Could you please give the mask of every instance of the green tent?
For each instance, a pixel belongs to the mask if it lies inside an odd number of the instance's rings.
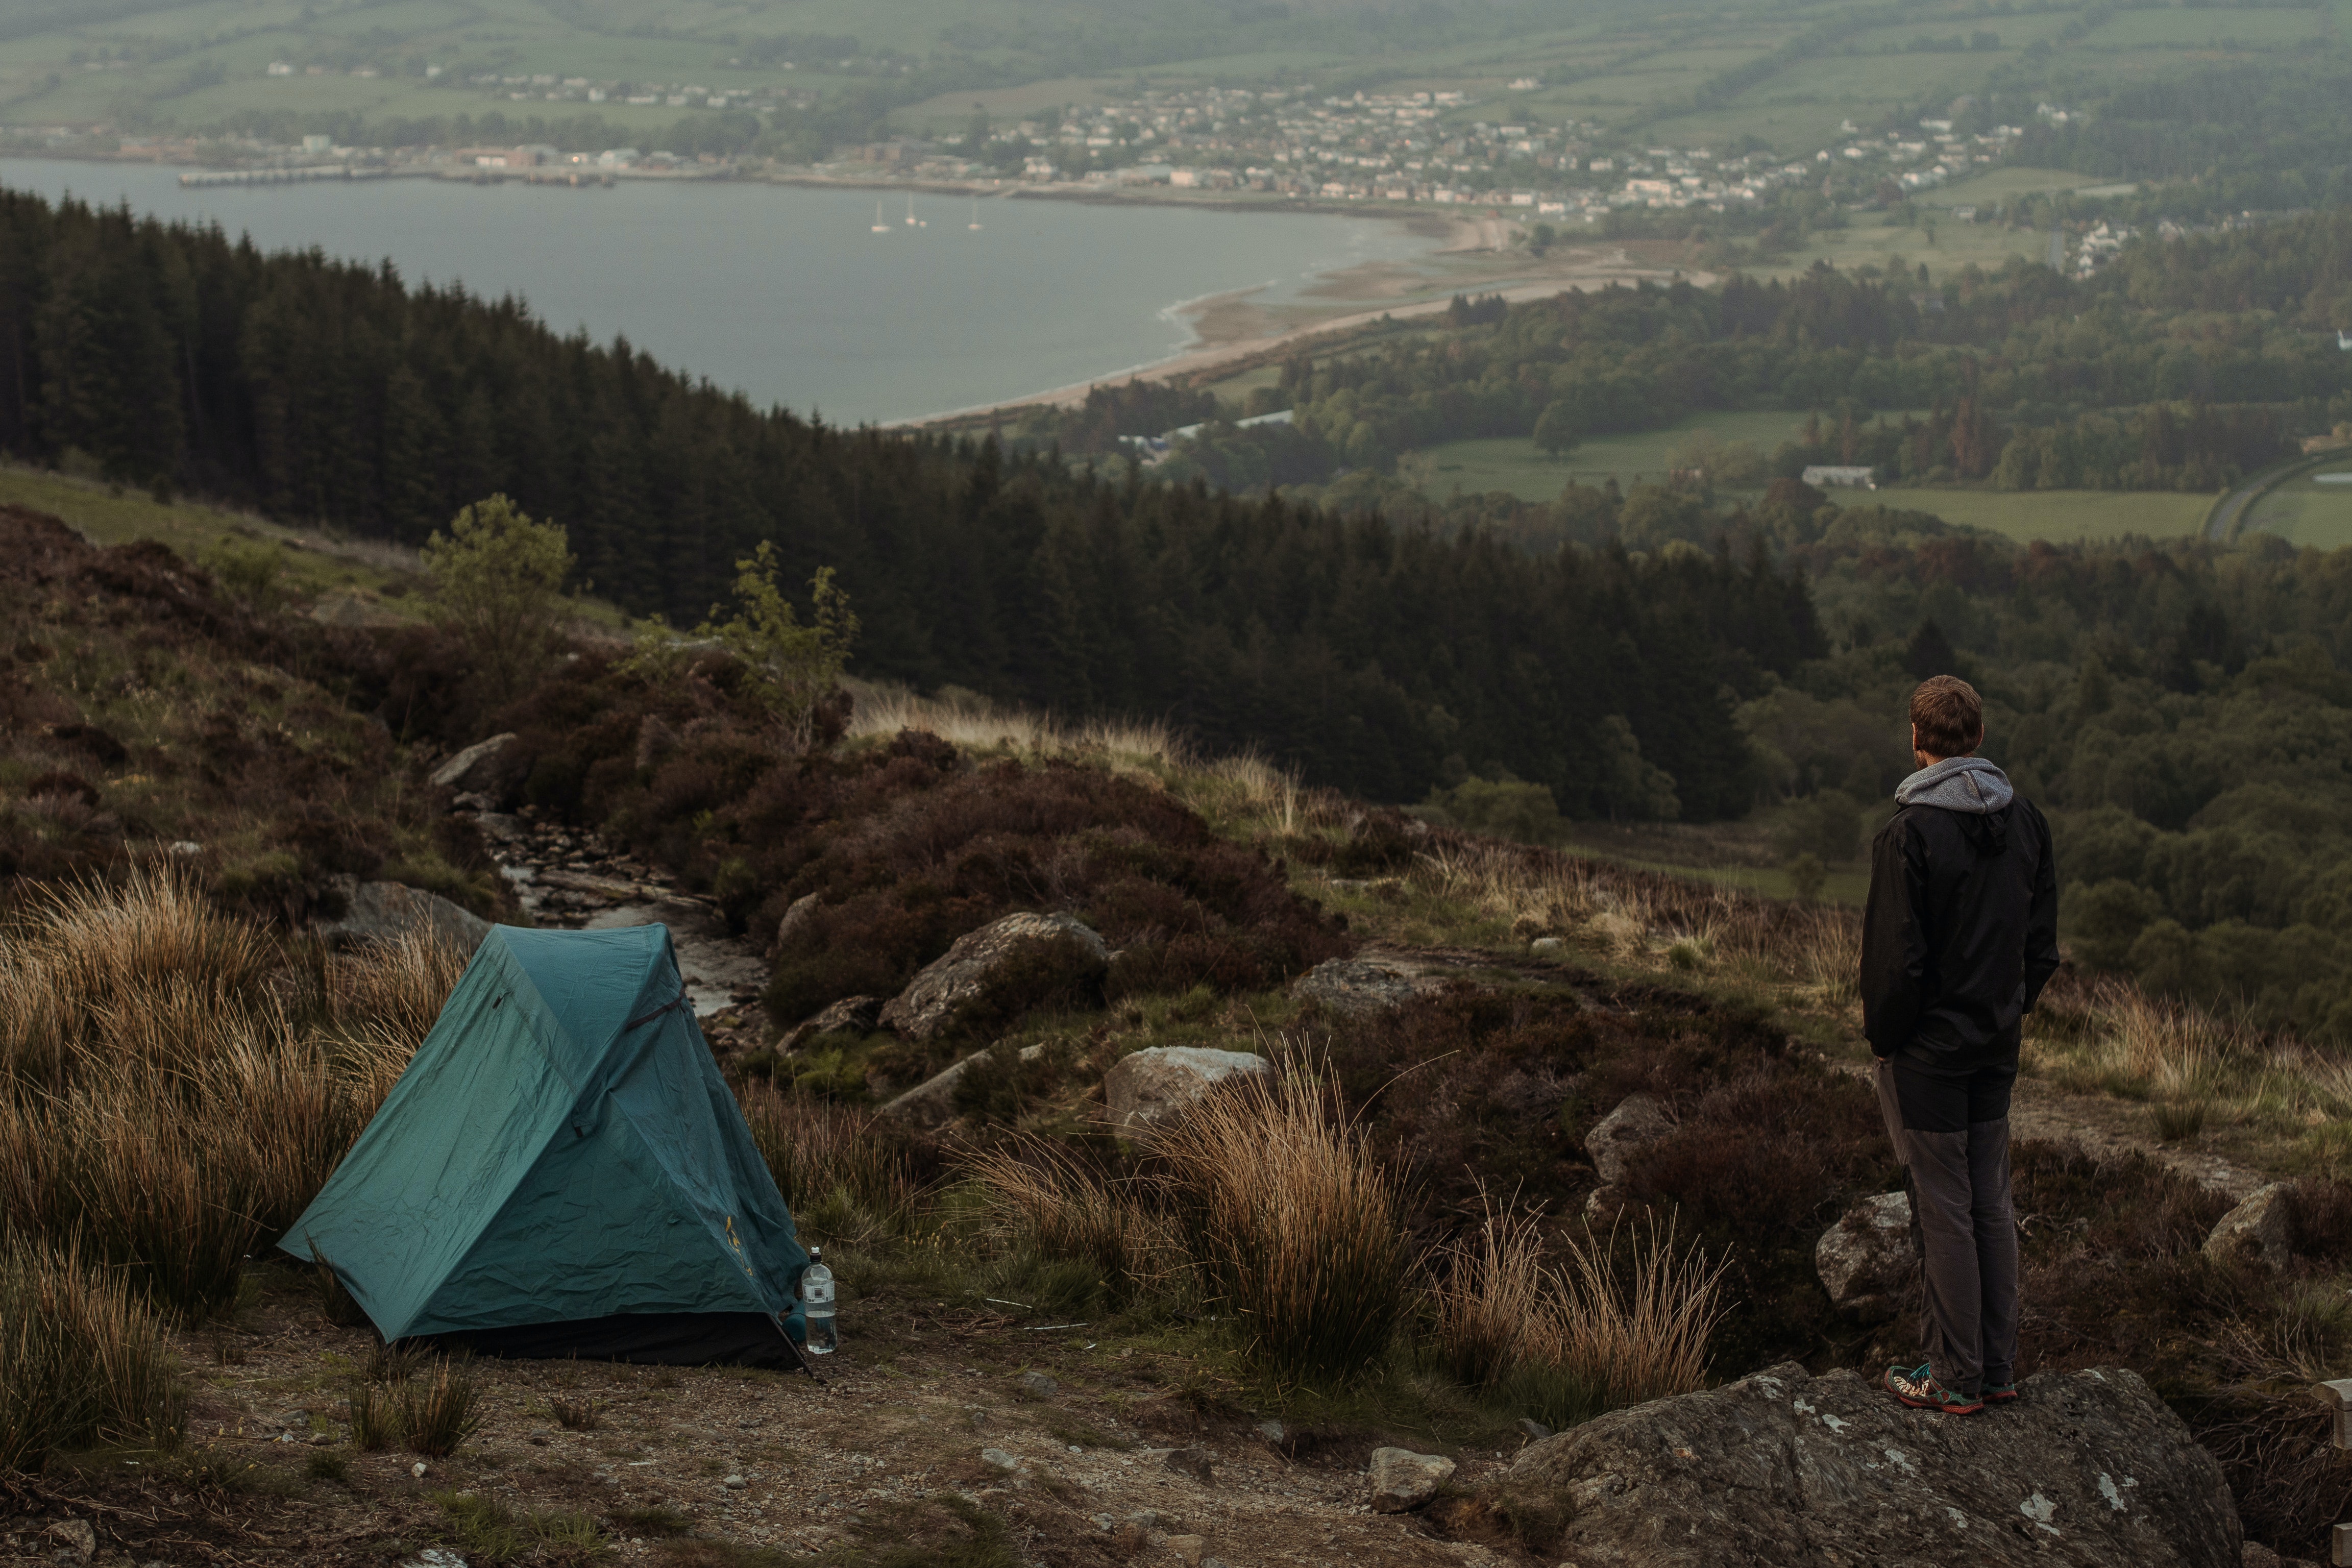
[[[795,1289],[807,1261],[787,1207],[696,1024],[666,927],[579,931],[492,928],[387,1100],[279,1247],[299,1258],[322,1258],[387,1340],[427,1339],[487,1353],[794,1365],[804,1323]]]

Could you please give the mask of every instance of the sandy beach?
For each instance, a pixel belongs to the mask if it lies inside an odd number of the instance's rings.
[[[1271,309],[1255,302],[1264,286],[1212,295],[1187,304],[1179,312],[1192,327],[1198,344],[1161,361],[1009,400],[905,422],[905,426],[961,425],[1025,407],[1077,405],[1094,387],[1142,380],[1199,385],[1320,345],[1328,347],[1377,324],[1442,313],[1455,294],[1500,295],[1516,303],[1560,294],[1684,277],[1703,287],[1716,279],[1634,257],[1624,245],[1559,247],[1541,258],[1507,249],[1516,224],[1496,215],[1453,221],[1447,245],[1424,263],[1373,262],[1336,272],[1305,291],[1303,302]]]

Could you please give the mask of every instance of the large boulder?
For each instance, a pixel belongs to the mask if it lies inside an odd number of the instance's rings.
[[[1907,1193],[1897,1192],[1875,1195],[1856,1205],[1820,1237],[1816,1247],[1816,1273],[1833,1303],[1873,1320],[1892,1314],[1892,1297],[1906,1286],[1919,1266],[1911,1237],[1911,1209]]]
[[[2019,1404],[1967,1418],[1908,1410],[1849,1369],[1816,1378],[1790,1362],[1718,1388],[1613,1412],[1522,1449],[1505,1483],[1517,1493],[1550,1494],[1573,1513],[1561,1542],[1562,1568],[1940,1568],[1958,1560],[1981,1565],[2132,1563],[2137,1568],[2239,1568],[2241,1526],[2218,1464],[2137,1373],[2106,1368],[2027,1379]]]
[[[2290,1189],[2286,1184],[2273,1183],[2257,1189],[2217,1222],[2204,1244],[2203,1252],[2217,1262],[2249,1261],[2275,1272],[2288,1266],[2292,1237]]]
[[[468,746],[446,760],[432,773],[430,782],[436,787],[483,796],[497,804],[504,804],[522,782],[522,762],[516,733],[509,732],[489,737]]]
[[[469,955],[489,931],[489,922],[437,894],[390,881],[362,881],[347,875],[331,880],[346,909],[340,918],[313,923],[316,933],[341,945],[394,941],[414,930],[429,931]]]
[[[958,940],[946,954],[922,970],[899,995],[881,1008],[880,1024],[919,1042],[962,1029],[989,1026],[1055,997],[1076,994],[1098,984],[1108,965],[1109,951],[1100,935],[1069,915],[1023,912],[1006,916]]]
[[[1139,1049],[1115,1063],[1102,1081],[1112,1130],[1127,1137],[1146,1133],[1173,1121],[1219,1083],[1240,1075],[1265,1074],[1271,1070],[1266,1059],[1251,1053],[1197,1047],[1165,1047]]]

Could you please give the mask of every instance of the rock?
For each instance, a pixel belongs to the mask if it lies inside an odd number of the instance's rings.
[[[1012,1017],[1041,1002],[1097,985],[1110,954],[1099,934],[1069,915],[1021,912],[1006,916],[959,939],[946,954],[922,970],[899,995],[881,1008],[880,1023],[913,1039],[923,1042],[961,1028],[982,1026]]]
[[[403,1563],[399,1568],[468,1568],[466,1560],[455,1552],[441,1548],[425,1548],[415,1558]]]
[[[1266,1418],[1257,1422],[1255,1429],[1259,1436],[1269,1445],[1278,1447],[1286,1441],[1286,1433],[1283,1423],[1277,1419]]]
[[[1455,1472],[1455,1462],[1441,1456],[1422,1455],[1400,1447],[1380,1447],[1372,1452],[1369,1474],[1370,1501],[1375,1511],[1388,1513],[1405,1512],[1426,1504]]]
[[[2251,1541],[2243,1544],[2240,1568],[2319,1568],[2308,1560],[2284,1558],[2268,1547]]]
[[[1644,1092],[1627,1096],[1590,1131],[1583,1141],[1602,1186],[1615,1187],[1622,1183],[1630,1154],[1671,1131],[1675,1124],[1661,1102]]]
[[[439,895],[391,881],[362,881],[347,875],[330,879],[346,906],[341,918],[313,923],[316,933],[344,945],[394,941],[415,929],[430,931],[470,955],[491,928],[488,921]]]
[[[793,900],[779,922],[773,945],[773,952],[782,955],[799,946],[814,929],[816,916],[821,908],[820,894],[808,893]]]
[[[497,734],[463,749],[442,763],[430,776],[431,784],[461,793],[479,794],[503,803],[522,782],[522,768],[515,732]]]
[[[748,1483],[745,1478],[740,1474],[730,1474],[720,1482],[723,1488],[730,1490],[740,1490],[745,1489]]]
[[[657,714],[648,713],[641,720],[635,743],[634,766],[641,772],[652,768],[678,748],[682,742],[678,732]]]
[[[795,1051],[809,1041],[826,1034],[837,1032],[872,1033],[877,1026],[880,999],[869,996],[854,996],[836,1001],[787,1032],[778,1042],[780,1051]]]
[[[411,1467],[411,1472],[414,1477],[420,1479],[427,1474],[427,1467],[425,1461],[417,1460]]]
[[[2284,1269],[2289,1260],[2291,1235],[2290,1191],[2286,1184],[2273,1183],[2259,1188],[2217,1222],[2203,1246],[2204,1254],[2217,1262],[2251,1261],[2274,1272]]]
[[[1164,1543],[1184,1563],[1196,1566],[1202,1563],[1206,1552],[1206,1540],[1198,1534],[1168,1535]]]
[[[956,1092],[968,1070],[992,1054],[983,1048],[959,1060],[938,1074],[883,1104],[879,1112],[919,1127],[935,1128],[954,1121],[957,1115]],[[1044,1052],[1046,1045],[1042,1043],[1022,1048],[1018,1058],[1024,1062],[1035,1061]]]
[[[52,1522],[44,1532],[48,1539],[57,1543],[56,1554],[62,1561],[87,1563],[94,1556],[97,1549],[97,1540],[93,1525],[87,1520],[69,1518]]]
[[[1021,1374],[1018,1383],[1022,1390],[1033,1396],[1041,1399],[1051,1399],[1058,1395],[1060,1389],[1056,1380],[1043,1372],[1032,1370]]]
[[[1540,959],[1558,960],[1565,957],[1567,951],[1566,943],[1562,939],[1551,936],[1538,937],[1530,942],[1528,950],[1530,956]]]
[[[1291,993],[1299,999],[1316,1001],[1328,1010],[1346,1015],[1361,1015],[1391,1009],[1436,988],[1434,980],[1409,966],[1370,958],[1330,959],[1315,966],[1292,983]]]
[[[1638,1563],[1643,1568],[1709,1568],[1727,1563],[1825,1568],[1867,1560],[1891,1565],[1968,1561],[1979,1565],[2132,1563],[2137,1568],[2226,1568],[2240,1562],[2241,1525],[2218,1465],[2137,1373],[2110,1368],[2029,1378],[2020,1405],[1990,1415],[1957,1418],[1907,1410],[1849,1369],[1817,1378],[1789,1362],[1716,1389],[1612,1412],[1520,1451],[1505,1481],[1517,1492],[1550,1496],[1573,1512],[1558,1554],[1577,1568]]]
[[[1854,1206],[1816,1242],[1816,1273],[1833,1303],[1875,1320],[1893,1314],[1893,1298],[1916,1275],[1919,1261],[1910,1236],[1911,1210],[1907,1194],[1902,1192],[1877,1194]]]
[[[1166,1468],[1189,1477],[1205,1486],[1214,1485],[1214,1456],[1206,1449],[1197,1447],[1186,1447],[1171,1451],[1163,1461]]]
[[[1002,1470],[1015,1471],[1020,1468],[1020,1462],[1015,1457],[1002,1449],[991,1447],[982,1448],[981,1456],[983,1462]]]
[[[1242,1074],[1268,1074],[1272,1069],[1265,1058],[1250,1053],[1200,1047],[1161,1047],[1134,1051],[1113,1065],[1103,1079],[1103,1087],[1112,1130],[1129,1136],[1148,1132],[1171,1123],[1219,1083]]]
[[[1531,1441],[1538,1441],[1554,1436],[1551,1427],[1531,1418],[1520,1418],[1516,1424],[1518,1430]]]

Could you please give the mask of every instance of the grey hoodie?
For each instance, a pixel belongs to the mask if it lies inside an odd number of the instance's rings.
[[[1990,815],[2008,807],[2016,793],[2002,771],[1995,764],[1975,756],[1945,759],[1904,779],[1894,795],[1898,806],[1924,805],[1972,815]]]

